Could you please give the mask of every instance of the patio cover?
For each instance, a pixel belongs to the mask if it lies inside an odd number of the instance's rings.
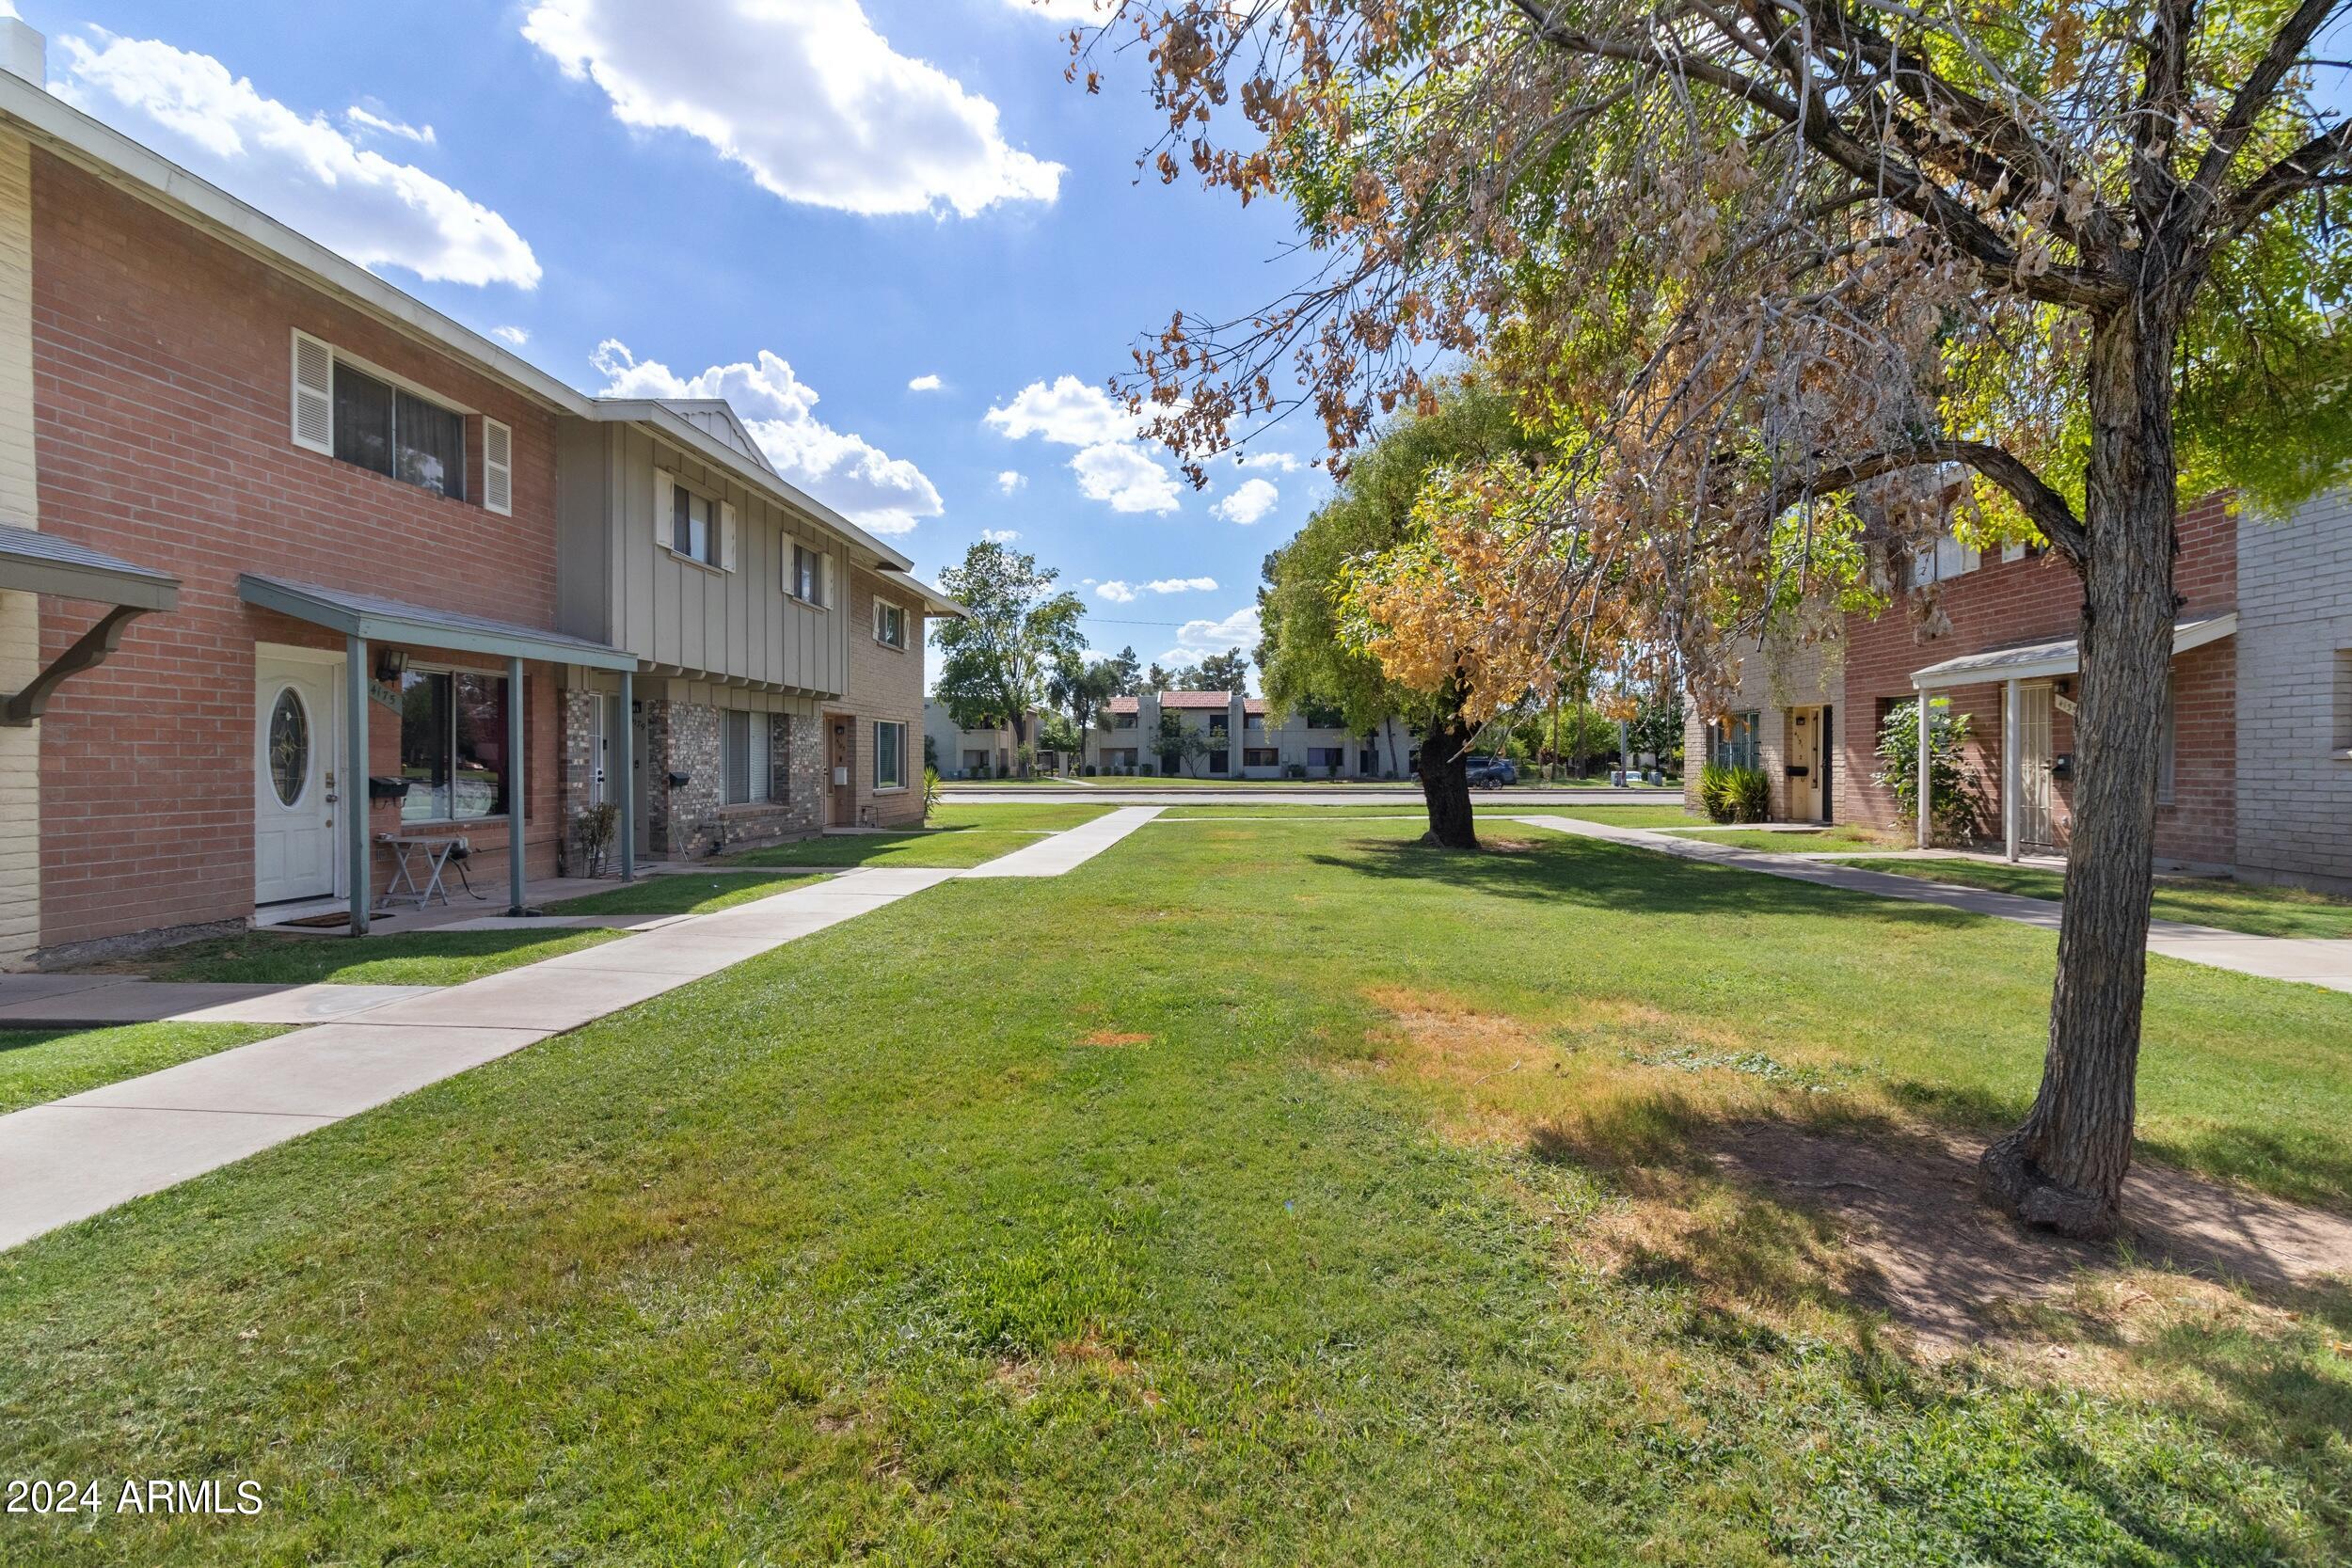
[[[180,581],[167,574],[140,567],[62,537],[13,525],[0,524],[0,589],[81,599],[108,607],[100,620],[21,690],[8,696],[0,708],[0,724],[24,728],[42,716],[51,694],[70,676],[99,665],[118,648],[130,622],[142,614],[176,610]]]
[[[2035,679],[2079,673],[2079,640],[2070,638],[1986,651],[1956,657],[1915,671],[1911,678],[1915,689],[1928,690],[1991,681]],[[2175,623],[2172,650],[2175,657],[2234,634],[2238,613],[2233,610]]]
[[[636,656],[603,643],[482,617],[410,605],[369,594],[244,573],[237,583],[242,600],[342,634],[346,641],[347,779],[367,779],[368,641],[374,640],[505,657],[510,684],[507,746],[510,776],[509,861],[510,915],[529,914],[524,902],[526,847],[521,822],[528,772],[525,764],[524,660],[567,663],[619,672],[623,712],[629,711]],[[351,931],[356,936],[366,934],[373,902],[368,811],[347,811]],[[633,879],[634,790],[623,785],[618,832],[623,880]],[[629,726],[624,725],[616,740],[620,780],[632,778]]]

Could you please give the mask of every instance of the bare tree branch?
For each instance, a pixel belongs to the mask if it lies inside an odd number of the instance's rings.
[[[2049,542],[2079,568],[2090,561],[2090,537],[2068,501],[2026,464],[2000,446],[1982,442],[1939,439],[1889,448],[1843,461],[1806,474],[1792,476],[1766,495],[1766,509],[1774,514],[1806,498],[1832,495],[1904,469],[1955,464],[1967,466],[2009,493]]]

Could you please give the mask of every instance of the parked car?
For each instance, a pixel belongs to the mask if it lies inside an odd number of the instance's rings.
[[[1473,787],[1498,788],[1518,783],[1515,764],[1508,757],[1473,755],[1466,760],[1467,782]]]

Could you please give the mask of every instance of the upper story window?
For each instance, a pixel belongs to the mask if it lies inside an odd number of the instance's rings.
[[[679,480],[675,474],[665,469],[655,470],[655,533],[658,542],[680,558],[723,571],[735,570],[736,521],[734,506]]]
[[[322,341],[298,332],[294,337],[292,437],[295,444],[452,499],[469,499],[467,414],[342,355]],[[512,433],[505,424],[483,420],[484,463],[480,499],[485,509],[507,515],[512,506]]]
[[[823,552],[804,544],[794,543],[785,565],[786,576],[785,592],[790,596],[815,607],[825,608],[830,602],[830,562]]]
[[[1229,733],[1230,723],[1230,715],[1225,713],[1214,713],[1208,716],[1207,724],[1208,733],[1215,735],[1223,735]]]
[[[1916,590],[1931,583],[1950,580],[1976,570],[1981,562],[1978,548],[1963,544],[1954,534],[1947,533],[1934,542],[1932,548],[1923,545],[1915,549],[1910,562],[1909,586]]]
[[[900,606],[877,599],[873,605],[873,634],[878,643],[903,651],[908,646],[907,611]]]
[[[719,529],[710,499],[689,490],[681,485],[673,485],[673,498],[671,546],[675,552],[708,564],[716,564]]]
[[[1133,729],[1137,727],[1138,716],[1136,712],[1127,711],[1112,714],[1111,727],[1115,729]]]

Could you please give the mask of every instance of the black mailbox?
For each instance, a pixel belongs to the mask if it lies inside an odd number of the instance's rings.
[[[1809,776],[1809,767],[1802,765],[1786,765],[1785,773],[1788,778],[1804,778]]]
[[[691,783],[691,774],[677,771],[670,771],[667,776],[669,786],[675,789],[687,787]]]
[[[2051,765],[2051,774],[2054,779],[2067,780],[2072,778],[2074,769],[2072,753],[2058,753]]]
[[[370,776],[368,780],[368,791],[370,800],[405,800],[413,781],[400,776]]]

